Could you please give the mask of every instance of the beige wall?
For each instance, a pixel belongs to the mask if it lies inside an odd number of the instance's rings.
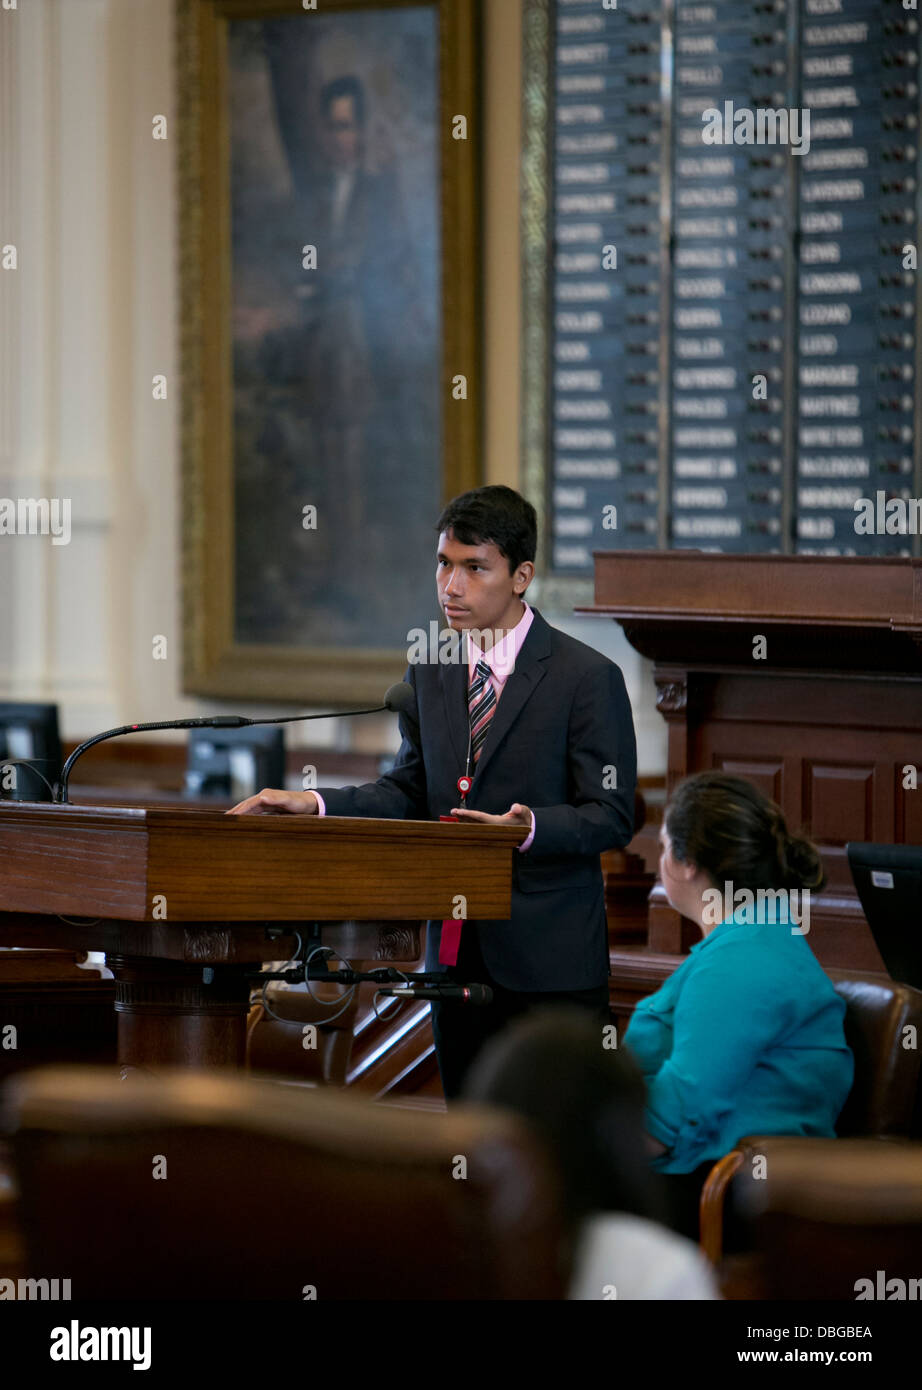
[[[178,310],[172,0],[29,0],[0,23],[0,187],[5,215],[0,241],[20,248],[20,270],[0,273],[0,496],[71,497],[74,531],[70,545],[55,547],[38,537],[0,541],[0,698],[52,698],[61,704],[65,737],[78,737],[118,723],[176,717],[218,708],[181,694]],[[519,180],[521,0],[488,0],[484,7],[485,474],[488,481],[517,485],[519,449]],[[664,729],[653,707],[649,668],[629,648],[614,624],[547,615],[621,663],[634,704],[644,771],[664,766]],[[395,729],[389,717],[382,722],[322,721],[310,730],[318,742],[393,747]],[[166,143],[151,140],[151,117],[166,114],[172,131]],[[167,375],[168,400],[151,400],[151,377]],[[154,637],[168,638],[168,660],[152,659]],[[236,700],[232,707],[251,714],[265,707]]]

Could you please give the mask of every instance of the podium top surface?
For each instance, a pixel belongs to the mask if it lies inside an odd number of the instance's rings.
[[[167,808],[0,802],[0,911],[97,917],[132,921],[225,922],[441,918],[453,916],[457,895],[463,895],[466,918],[506,920],[510,909],[512,854],[528,833],[524,827],[441,822],[290,815],[231,816],[221,812]]]
[[[404,842],[409,838],[426,842],[450,843],[459,832],[468,837],[467,843],[511,848],[521,843],[528,833],[524,827],[486,825],[473,822],[448,822],[286,814],[279,813],[232,816],[225,811],[171,806],[131,806],[71,803],[25,802],[0,800],[0,813],[5,823],[93,830],[108,829],[151,832],[174,830],[222,835],[246,832],[314,835]]]

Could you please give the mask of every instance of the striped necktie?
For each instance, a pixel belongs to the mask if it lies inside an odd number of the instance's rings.
[[[486,661],[480,660],[476,667],[474,679],[469,687],[468,698],[472,761],[476,764],[485,741],[497,702],[496,693],[491,681],[491,669]],[[443,919],[438,959],[442,965],[457,966],[463,920],[453,919]]]
[[[488,733],[490,724],[497,705],[496,694],[491,681],[491,668],[485,660],[481,659],[477,664],[474,678],[468,690],[468,702],[471,737],[472,761],[476,764]]]

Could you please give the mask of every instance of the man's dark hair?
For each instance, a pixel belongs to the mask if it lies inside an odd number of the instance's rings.
[[[365,97],[363,84],[359,78],[351,75],[346,75],[333,80],[323,86],[320,99],[322,116],[326,119],[334,101],[343,97],[351,98],[358,126],[363,129],[365,122]]]
[[[511,575],[523,561],[535,561],[537,544],[537,519],[535,508],[516,491],[504,485],[488,485],[463,493],[448,503],[438,520],[435,529],[439,534],[450,531],[461,544],[470,545],[493,543],[507,559]]]
[[[659,1221],[664,1215],[663,1197],[656,1175],[651,1171],[644,1138],[645,1082],[628,1050],[603,1047],[602,1024],[574,1006],[546,1006],[516,1020],[482,1049],[464,1080],[464,1099],[514,1111],[536,1129],[555,1159],[562,1182],[564,1214],[572,1239],[584,1219],[596,1212],[620,1211]]]

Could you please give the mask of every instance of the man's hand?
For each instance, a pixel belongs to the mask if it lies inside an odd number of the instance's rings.
[[[297,792],[280,789],[265,789],[245,799],[229,810],[226,814],[317,814],[318,809],[317,797],[311,792]]]
[[[522,825],[527,828],[531,829],[532,815],[530,808],[518,803],[514,803],[507,812],[501,815],[490,814],[480,811],[463,808],[455,808],[449,813],[460,818],[488,824],[503,825]]]

